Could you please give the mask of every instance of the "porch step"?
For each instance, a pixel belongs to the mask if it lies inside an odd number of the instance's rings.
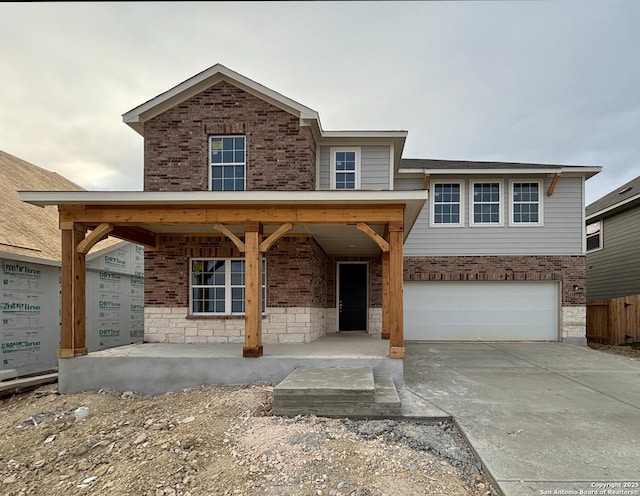
[[[273,414],[292,416],[300,414],[333,417],[378,417],[395,416],[401,414],[401,401],[391,377],[374,377],[372,367],[362,367],[348,368],[297,368],[279,384],[274,388],[273,399]]]

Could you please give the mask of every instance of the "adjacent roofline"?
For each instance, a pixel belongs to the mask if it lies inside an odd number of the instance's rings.
[[[640,193],[626,199],[590,214],[585,217],[585,220],[590,220],[594,218],[619,209],[636,201],[640,201]]]
[[[0,250],[0,258],[7,260],[13,260],[22,262],[31,263],[49,266],[60,267],[62,261],[49,258],[25,255]]]

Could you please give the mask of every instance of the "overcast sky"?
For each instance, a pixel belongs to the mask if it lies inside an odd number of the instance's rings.
[[[483,2],[312,2],[8,3],[0,3],[0,149],[64,176],[91,190],[140,190],[142,186],[143,138],[123,123],[120,115],[218,62],[319,112],[324,130],[359,129],[408,129],[404,158],[487,160],[602,166],[604,171],[587,182],[587,204],[640,174],[640,1],[599,1]]]

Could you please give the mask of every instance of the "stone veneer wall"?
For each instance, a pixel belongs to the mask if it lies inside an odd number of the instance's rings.
[[[309,127],[300,125],[300,119],[250,94],[227,82],[223,81],[205,90],[146,122],[144,129],[144,191],[209,191],[209,137],[221,135],[246,135],[246,190],[315,190],[316,172],[316,144]]]
[[[149,307],[145,309],[145,341],[167,343],[220,343],[224,344],[237,343],[244,343],[244,319],[240,317],[212,318],[190,318],[187,313],[187,308]],[[325,308],[294,307],[278,308],[268,308],[262,324],[263,344],[288,343],[307,343],[317,339],[325,334]]]
[[[562,331],[563,341],[586,346],[586,256],[462,256],[440,257],[404,257],[404,280],[445,281],[557,281],[561,283],[561,306],[560,327]]]

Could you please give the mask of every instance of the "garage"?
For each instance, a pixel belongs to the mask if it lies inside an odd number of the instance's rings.
[[[404,336],[406,340],[515,341],[558,341],[559,301],[559,284],[555,282],[465,282],[429,281],[404,281],[404,307],[405,317]]]

